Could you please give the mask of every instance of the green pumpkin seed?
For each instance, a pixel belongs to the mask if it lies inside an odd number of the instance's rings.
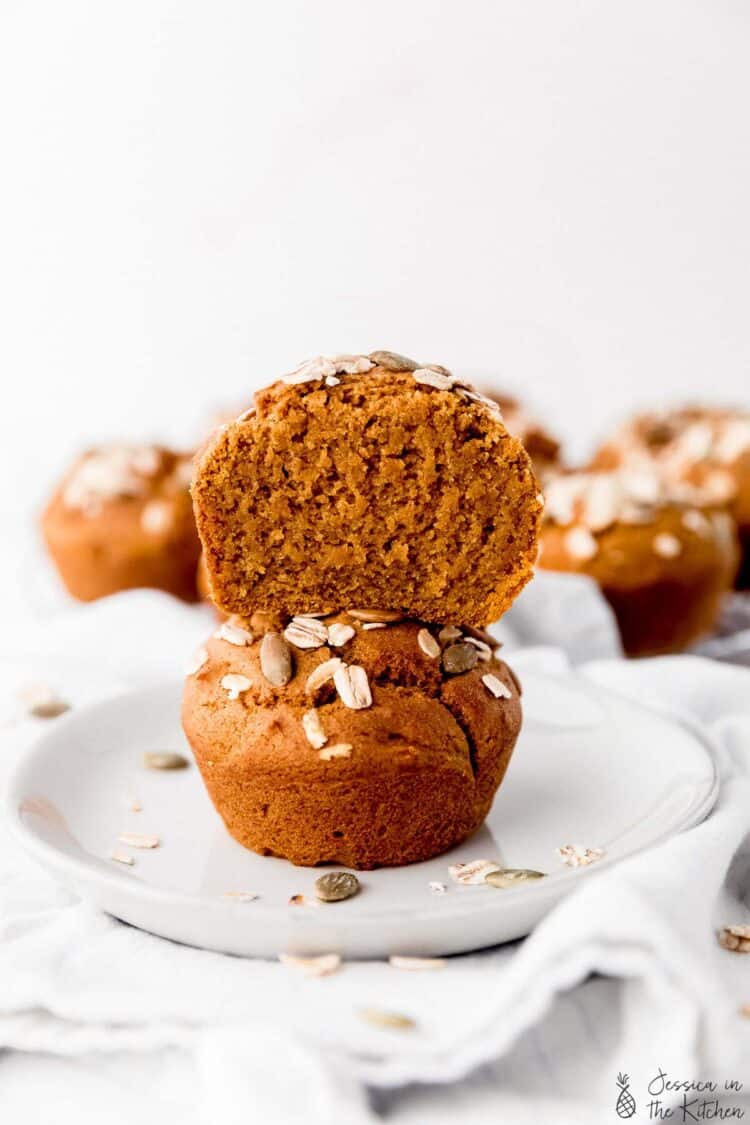
[[[188,759],[179,754],[171,752],[147,752],[143,754],[143,764],[147,769],[166,770],[173,770],[186,768],[189,764]]]
[[[450,675],[458,675],[469,671],[476,665],[478,658],[478,651],[473,645],[466,643],[456,643],[446,648],[443,653],[443,670]]]
[[[315,893],[318,899],[325,902],[331,902],[344,900],[357,894],[360,888],[360,883],[356,876],[348,872],[339,871],[326,873],[315,880]]]
[[[546,876],[546,873],[531,869],[501,869],[487,874],[484,881],[492,886],[503,889],[511,888],[527,882],[531,882]]]
[[[390,371],[409,371],[416,370],[419,365],[414,361],[402,355],[388,351],[380,350],[370,354],[369,359],[374,363]]]

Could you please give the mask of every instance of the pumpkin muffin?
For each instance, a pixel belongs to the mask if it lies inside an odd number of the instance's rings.
[[[342,606],[375,605],[415,619],[461,621],[478,626],[500,617],[532,575],[542,506],[530,460],[521,443],[504,428],[498,406],[440,367],[424,366],[386,351],[373,354],[314,359],[255,395],[255,407],[217,432],[197,459],[193,498],[212,598],[221,611],[246,617],[251,609],[287,613],[334,612]]]
[[[283,857],[301,866],[331,862],[361,869],[427,860],[459,843],[482,825],[506,769],[521,726],[520,689],[510,669],[495,656],[493,639],[477,631],[394,620],[396,614],[354,610],[323,618],[293,618],[282,631],[262,631],[271,623],[257,618],[253,629],[234,619],[223,624],[199,652],[185,685],[181,720],[211,798],[233,838],[258,853]]]
[[[726,505],[737,524],[742,550],[742,562],[736,583],[743,588],[750,586],[750,411],[696,407],[687,407],[679,410],[640,414],[624,425],[599,451],[593,461],[594,467],[610,467],[651,468],[659,473],[671,493],[688,503],[703,505]]]
[[[616,616],[626,653],[635,656],[681,651],[712,630],[720,610],[722,597],[731,586],[739,559],[735,525],[725,510],[701,508],[669,497],[656,474],[637,472],[575,472],[555,478],[545,487],[546,506],[539,564],[543,569],[587,574],[597,581]]]
[[[157,446],[116,444],[88,450],[77,460],[53,495],[42,517],[42,530],[50,554],[69,592],[78,600],[89,601],[120,591],[138,587],[156,587],[191,602],[196,599],[196,571],[200,550],[189,491],[191,458]]]

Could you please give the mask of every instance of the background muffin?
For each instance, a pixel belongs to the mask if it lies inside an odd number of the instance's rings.
[[[512,396],[486,389],[486,394],[499,405],[506,428],[521,441],[531,459],[536,476],[542,484],[551,475],[561,470],[561,443],[519,400]]]
[[[246,847],[306,866],[330,861],[362,869],[424,860],[457,844],[481,826],[507,767],[521,724],[519,689],[512,674],[483,639],[456,628],[444,630],[412,621],[381,623],[368,611],[362,621],[355,612],[323,619],[293,619],[282,634],[249,631],[234,621],[221,625],[197,657],[195,669],[186,679],[182,722],[210,795],[231,834]]]
[[[380,352],[369,356],[320,357],[255,395],[256,408],[218,432],[197,461],[193,494],[212,598],[221,610],[246,616],[251,607],[282,612],[334,611],[343,605],[373,604],[429,620],[462,620],[479,626],[500,616],[532,575],[541,507],[537,484],[524,446],[503,427],[496,406],[440,367],[423,368],[402,357]]]
[[[216,608],[212,600],[210,590],[204,556],[201,552],[198,562],[196,572],[196,585],[197,595],[199,599],[212,606],[217,616],[221,618],[222,614]]]
[[[671,494],[689,503],[727,505],[737,524],[742,550],[742,563],[737,578],[738,586],[750,586],[750,412],[737,410],[702,407],[689,407],[683,409],[638,415],[624,426],[600,449],[593,462],[594,467],[622,466],[636,468],[649,467],[659,472]]]
[[[732,519],[724,510],[704,509],[668,498],[655,473],[615,472],[573,472],[548,482],[539,564],[544,569],[588,574],[597,581],[615,613],[627,654],[642,655],[680,651],[713,629],[723,595],[731,585],[739,559],[736,532]]]
[[[191,458],[152,445],[111,445],[90,450],[76,461],[52,497],[42,517],[42,529],[47,547],[70,594],[86,602],[126,589],[141,587],[156,587],[189,601],[196,600],[196,572],[200,551],[189,491]]]

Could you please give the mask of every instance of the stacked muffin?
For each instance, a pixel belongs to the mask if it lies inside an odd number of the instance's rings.
[[[201,650],[186,681],[182,721],[211,796],[232,835],[249,848],[308,865],[330,861],[362,869],[424,860],[457,844],[481,825],[507,767],[521,723],[518,683],[482,627],[502,614],[532,575],[542,505],[528,455],[504,426],[497,406],[440,366],[421,366],[391,352],[364,356],[319,357],[259,393],[251,410],[219,431],[197,460],[192,496],[212,599],[229,618]]]

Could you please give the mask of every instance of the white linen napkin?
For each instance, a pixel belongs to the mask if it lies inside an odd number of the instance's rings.
[[[228,957],[173,944],[103,916],[54,884],[3,836],[0,852],[0,1048],[89,1060],[104,1053],[121,1061],[177,1051],[194,1061],[189,1076],[191,1110],[200,1121],[297,1121],[357,1124],[384,1108],[398,1120],[454,1120],[458,1111],[469,1120],[481,1100],[488,1067],[501,1076],[491,1108],[515,1121],[545,1120],[553,1097],[555,1122],[602,1122],[614,1109],[616,1072],[625,1069],[640,1100],[657,1067],[683,1078],[741,1079],[750,1076],[750,1023],[738,1014],[739,1004],[750,1002],[750,961],[718,947],[716,926],[750,920],[744,900],[750,875],[750,671],[684,657],[629,663],[613,658],[582,666],[579,673],[633,697],[690,714],[714,735],[724,778],[718,806],[707,821],[677,838],[587,878],[524,942],[452,959],[440,972],[409,975],[380,962],[353,963],[324,980],[304,980],[279,964]],[[14,635],[12,656],[2,668],[8,693],[28,679],[46,679],[75,703],[173,674],[210,627],[210,617],[156,594],[138,591],[62,615],[50,624],[38,620]],[[0,747],[0,779],[39,727],[7,708]],[[408,1035],[371,1028],[357,1017],[359,1007],[390,1007],[414,1017],[418,1030]],[[565,667],[566,657],[550,648],[515,652],[516,667]],[[569,635],[601,607],[570,616]],[[524,641],[519,615],[510,625],[516,646]],[[365,1088],[383,1091],[374,1105]],[[599,651],[608,651],[608,638],[601,634]]]

